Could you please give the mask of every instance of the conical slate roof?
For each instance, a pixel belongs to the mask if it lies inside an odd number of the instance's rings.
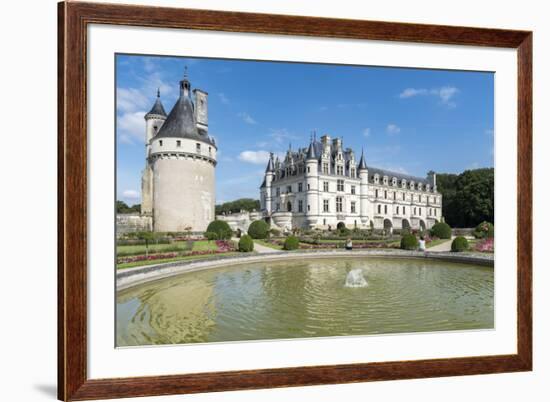
[[[366,170],[367,168],[366,161],[365,163],[364,153],[362,149],[361,157],[358,165],[358,169],[361,170]]]
[[[318,158],[316,156],[314,143],[315,142],[311,141],[307,152],[306,159],[311,160],[309,159],[314,159]]]
[[[266,169],[266,172],[273,172],[274,170],[273,155],[271,152],[269,159]]]
[[[186,89],[180,92],[180,96],[176,103],[168,115],[166,120],[156,136],[156,138],[172,137],[181,138],[187,138],[208,143],[215,146],[213,141],[206,133],[198,131],[196,124],[194,113],[194,105],[191,99],[189,90],[190,86],[189,81],[185,80],[181,82],[182,88],[185,86]]]
[[[160,99],[160,91],[157,91],[157,97],[155,102],[152,108],[145,116],[145,118],[152,117],[152,115],[154,115],[166,117],[167,115]]]

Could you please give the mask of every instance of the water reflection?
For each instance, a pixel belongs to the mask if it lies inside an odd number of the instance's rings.
[[[117,300],[117,342],[118,346],[306,337],[489,328],[493,327],[493,268],[426,260],[352,259],[335,260],[325,259],[298,261],[259,263],[185,274],[136,287],[120,293]],[[360,273],[368,280],[368,286],[351,288],[345,286],[346,278],[351,272]]]

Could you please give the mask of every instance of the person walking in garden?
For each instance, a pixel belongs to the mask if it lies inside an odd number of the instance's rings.
[[[420,236],[419,245],[419,251],[425,252],[426,250],[426,245],[425,241],[424,236]]]

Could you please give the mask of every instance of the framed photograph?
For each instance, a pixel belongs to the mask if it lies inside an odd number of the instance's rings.
[[[532,32],[521,31],[105,4],[63,2],[59,4],[59,130],[58,399],[82,400],[524,371],[532,369],[532,116]]]

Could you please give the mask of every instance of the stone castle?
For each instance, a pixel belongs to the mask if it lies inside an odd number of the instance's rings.
[[[208,135],[208,93],[199,89],[191,90],[191,84],[185,72],[183,80],[179,82],[180,96],[167,116],[161,101],[159,92],[153,107],[145,116],[146,135],[145,139],[146,161],[142,176],[142,192],[141,215],[144,219],[150,219],[152,231],[163,232],[204,231],[215,215],[215,172],[217,147],[213,138]]]
[[[295,151],[289,148],[284,159],[270,157],[260,189],[261,203],[264,218],[282,229],[301,228],[318,228],[323,229],[334,228],[342,221],[348,228],[379,229],[391,230],[404,228],[423,229],[429,228],[442,218],[442,195],[437,191],[436,174],[431,171],[425,179],[367,166],[364,153],[357,162],[355,152],[349,148],[344,148],[342,138],[331,139],[327,134],[318,139],[312,137],[309,146]]]
[[[368,166],[363,151],[357,162],[355,151],[343,147],[343,140],[325,135],[318,140],[313,135],[308,146],[294,151],[289,147],[283,160],[270,156],[260,190],[261,211],[245,212],[215,216],[215,175],[217,144],[208,134],[208,93],[199,89],[192,90],[186,71],[183,80],[179,82],[180,96],[167,116],[157,91],[157,98],[152,108],[145,116],[145,167],[142,173],[142,186],[141,215],[131,217],[117,215],[117,233],[139,230],[152,230],[158,232],[203,232],[214,218],[227,221],[234,230],[246,231],[253,220],[264,219],[273,226],[285,230],[296,228],[319,229],[335,228],[340,222],[351,228],[394,230],[403,228],[427,229],[442,218],[442,196],[437,190],[436,174],[431,171],[425,179]]]

